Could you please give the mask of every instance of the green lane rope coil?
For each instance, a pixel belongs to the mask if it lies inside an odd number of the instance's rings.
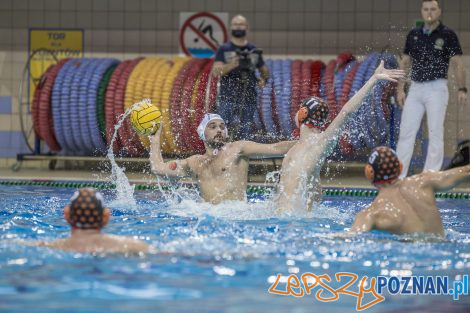
[[[41,186],[52,187],[75,188],[83,188],[90,187],[98,189],[115,189],[116,185],[111,183],[103,182],[63,182],[59,181],[27,180],[12,180],[10,181],[0,181],[0,185],[9,186]],[[347,196],[370,197],[374,197],[378,194],[377,190],[367,189],[339,188],[323,188],[323,195],[328,196]],[[460,192],[439,192],[434,196],[441,199],[470,199],[470,193]],[[251,194],[262,195],[266,195],[272,192],[275,188],[267,186],[247,186],[247,192]],[[135,190],[162,190],[167,191],[171,189],[171,187],[167,185],[160,186],[152,184],[135,184]],[[194,188],[190,183],[187,187]]]

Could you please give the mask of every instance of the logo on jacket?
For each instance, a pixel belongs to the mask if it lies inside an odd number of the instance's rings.
[[[439,39],[436,39],[434,47],[435,49],[442,50],[444,45],[444,40],[441,38],[437,38]]]

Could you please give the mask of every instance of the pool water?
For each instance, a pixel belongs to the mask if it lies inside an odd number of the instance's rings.
[[[271,201],[261,196],[249,196],[249,204],[231,202],[216,206],[199,203],[193,191],[185,190],[172,194],[149,191],[136,191],[137,210],[128,209],[125,204],[114,201],[114,191],[104,191],[105,198],[112,210],[112,218],[105,232],[120,235],[135,236],[156,247],[161,253],[146,256],[90,255],[19,245],[16,241],[49,240],[66,237],[70,230],[63,219],[62,210],[76,189],[70,188],[20,187],[7,186],[0,190],[0,312],[299,312],[356,312],[357,298],[342,294],[335,302],[321,302],[312,294],[299,298],[268,293],[278,273],[284,276],[295,274],[299,277],[304,273],[328,274],[333,280],[336,272],[352,272],[359,276],[400,275],[449,276],[451,283],[470,273],[470,213],[468,200],[438,200],[446,231],[446,240],[439,241],[431,237],[398,236],[377,231],[348,238],[337,236],[351,225],[356,213],[370,203],[373,198],[355,197],[327,197],[313,214],[276,217]],[[470,312],[470,298],[462,294],[456,301],[449,295],[392,295],[384,293],[386,299],[363,312]],[[362,301],[367,302],[375,299],[369,295]],[[285,290],[286,284],[282,283],[276,288]],[[358,292],[357,283],[350,289]],[[321,296],[328,297],[332,296],[326,292]]]

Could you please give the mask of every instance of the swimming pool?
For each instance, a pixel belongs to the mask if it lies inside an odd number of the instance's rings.
[[[276,217],[270,201],[262,195],[250,194],[250,204],[228,203],[218,206],[212,206],[195,201],[194,190],[180,190],[178,194],[162,193],[155,191],[136,191],[135,196],[138,206],[137,210],[130,209],[121,203],[113,203],[114,190],[105,190],[104,195],[112,210],[112,220],[104,232],[138,237],[166,253],[144,256],[93,256],[14,244],[18,240],[51,240],[69,235],[69,228],[62,218],[62,209],[76,189],[38,186],[1,186],[0,198],[0,312],[269,312],[355,312],[357,298],[343,294],[335,302],[320,302],[312,294],[299,298],[268,293],[278,272],[285,276],[304,273],[327,274],[333,278],[336,272],[352,272],[359,276],[398,275],[449,276],[450,281],[470,273],[470,214],[468,200],[438,199],[446,231],[446,241],[437,242],[424,237],[416,238],[373,232],[348,239],[331,236],[350,226],[356,213],[371,202],[371,197],[326,197],[314,216]],[[366,312],[470,312],[470,298],[463,295],[456,301],[449,295],[386,295],[384,301],[364,311]],[[285,284],[279,284],[278,289],[285,289]],[[363,301],[374,299],[366,296]]]

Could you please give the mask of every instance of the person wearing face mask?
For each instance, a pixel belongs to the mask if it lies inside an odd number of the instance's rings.
[[[218,103],[218,111],[224,120],[228,123],[227,127],[235,132],[231,135],[236,139],[248,139],[253,131],[253,119],[257,104],[257,86],[264,87],[269,76],[269,71],[262,57],[261,50],[247,40],[248,23],[245,17],[238,15],[231,19],[231,40],[220,46],[216,54],[215,60],[212,73],[220,78],[220,85]],[[261,75],[258,79],[256,76],[257,69]]]
[[[421,10],[424,25],[414,29],[408,34],[403,56],[400,63],[400,68],[408,73],[411,65],[411,83],[407,97],[405,93],[405,82],[400,80],[397,90],[397,103],[404,108],[401,117],[400,133],[397,148],[397,155],[403,163],[403,170],[399,178],[406,177],[413,152],[416,136],[421,124],[422,117],[426,112],[427,119],[429,143],[424,169],[437,171],[441,169],[444,155],[444,123],[449,95],[447,81],[449,63],[455,67],[456,78],[458,93],[458,105],[464,105],[467,100],[467,90],[465,82],[465,72],[462,57],[462,50],[457,35],[440,21],[441,9],[438,0],[423,0]]]

